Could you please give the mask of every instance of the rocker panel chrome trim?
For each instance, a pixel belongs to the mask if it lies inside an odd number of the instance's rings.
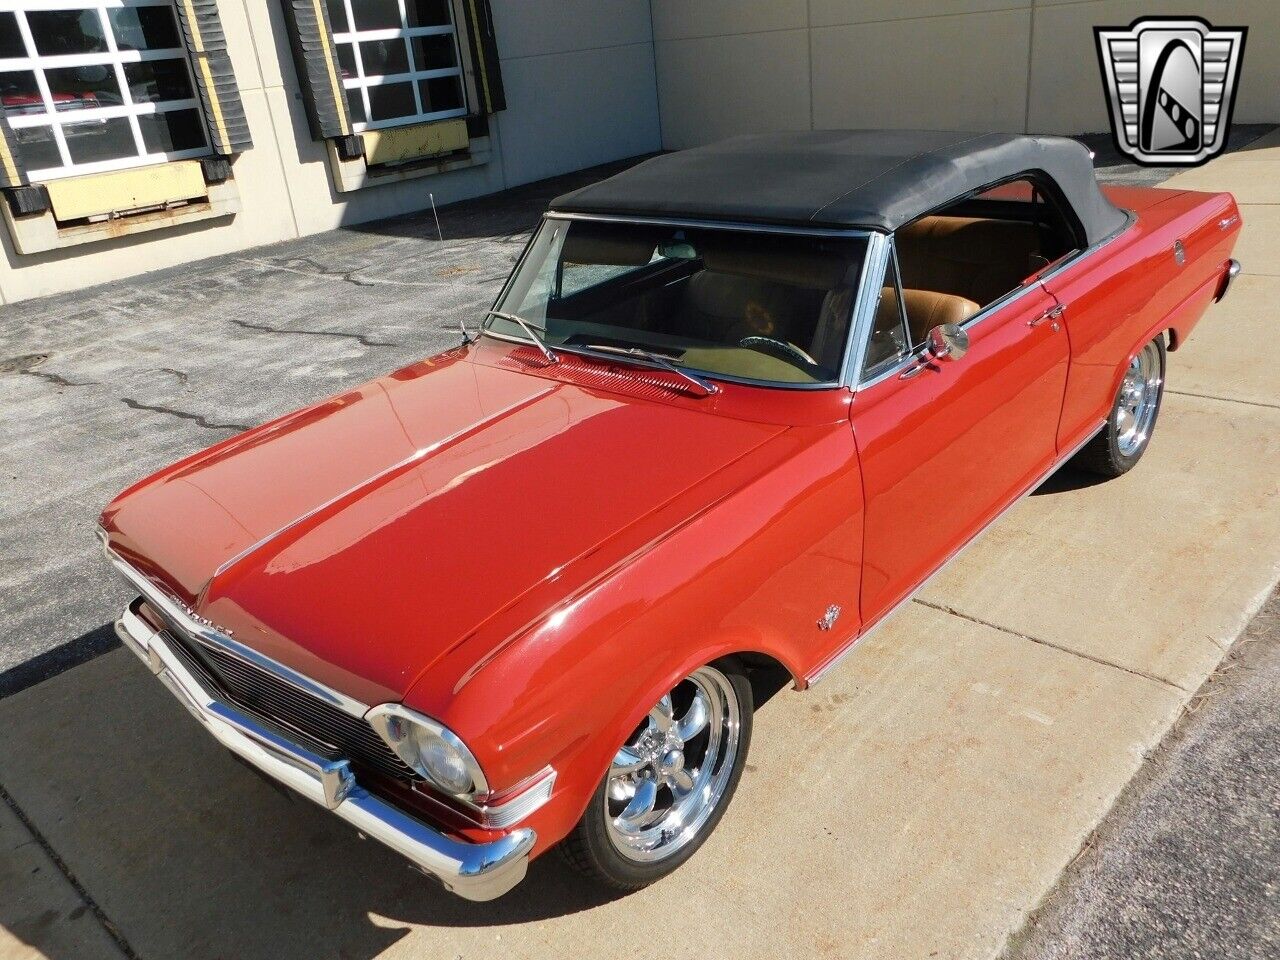
[[[859,642],[872,634],[906,604],[910,602],[957,558],[1021,501],[1037,489],[1071,459],[1108,424],[1105,420],[1089,433],[1084,438],[1055,460],[1051,467],[1042,474],[952,553],[915,587],[873,623],[854,637],[842,648],[833,654],[815,670],[805,677],[806,687],[811,687],[842,662],[856,647]]]

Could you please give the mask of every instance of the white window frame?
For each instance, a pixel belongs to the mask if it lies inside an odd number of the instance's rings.
[[[41,127],[51,128],[62,164],[57,167],[27,170],[30,181],[45,181],[207,156],[213,154],[201,119],[203,147],[157,153],[147,152],[138,117],[185,109],[201,110],[191,60],[185,46],[152,50],[119,50],[107,11],[139,7],[163,6],[172,10],[180,32],[174,0],[0,0],[0,13],[13,12],[28,57],[0,59],[0,71],[26,71],[34,73],[46,113],[7,116],[8,125],[15,131]],[[39,56],[26,16],[28,12],[77,9],[97,12],[108,48],[105,52],[71,55]],[[44,70],[80,66],[112,66],[122,97],[121,105],[69,111],[57,111]],[[137,155],[87,163],[73,162],[62,127],[69,124],[121,118],[128,118]],[[124,70],[124,64],[180,58],[185,63],[193,98],[143,103],[134,103]]]
[[[366,121],[351,123],[355,133],[458,117],[468,116],[468,93],[456,21],[457,15],[452,1],[446,4],[451,20],[450,24],[412,28],[408,24],[406,0],[398,0],[401,27],[372,30],[357,30],[353,7],[358,0],[342,0],[350,30],[333,32],[334,44],[349,44],[356,69],[356,77],[343,78],[344,90],[360,90]],[[410,71],[389,75],[366,75],[360,51],[360,42],[394,40],[401,39],[405,47]],[[368,87],[409,81],[414,96],[415,114],[378,121],[369,120],[372,114]],[[421,37],[452,35],[456,67],[425,70],[416,70],[412,39]],[[419,81],[457,76],[462,98],[462,107],[444,111],[424,112]]]

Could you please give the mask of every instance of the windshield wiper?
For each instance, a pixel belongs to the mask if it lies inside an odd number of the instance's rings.
[[[549,347],[544,339],[528,321],[516,314],[495,310],[491,310],[486,312],[486,317],[495,317],[515,323],[521,327],[542,353],[549,363],[554,364],[559,362],[559,356]]]
[[[712,383],[683,369],[666,357],[637,347],[622,347],[600,344],[583,344],[585,349],[592,352],[601,352],[618,355],[648,363],[674,373],[702,390],[705,396],[711,396],[719,392],[719,388]]]

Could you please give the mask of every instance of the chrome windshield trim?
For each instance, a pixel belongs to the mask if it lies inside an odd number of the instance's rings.
[[[870,245],[878,238],[886,235],[863,229],[837,229],[690,219],[567,213],[551,210],[546,212],[530,235],[479,329],[478,336],[487,336],[509,343],[538,345],[527,338],[500,333],[491,329],[488,322],[506,298],[516,276],[523,267],[540,231],[549,220],[599,222],[646,226],[668,226],[844,239],[867,239],[869,246],[864,258],[854,310],[862,300],[870,259]],[[848,388],[847,362],[842,362],[839,376],[831,380],[811,382],[774,381],[748,378],[682,365],[682,369],[714,381],[771,389],[810,391]],[[608,360],[613,358],[560,344],[550,344],[554,350]],[[855,324],[851,323],[844,355],[847,360]]]
[[[681,369],[714,381],[772,389],[807,390],[828,390],[839,389],[844,385],[837,380],[822,381],[809,383],[750,379],[688,366],[680,365]],[[603,362],[626,364],[626,355],[608,355],[575,346],[566,346],[562,344],[551,344],[556,351],[577,356],[583,356]],[[480,334],[511,344],[537,347],[526,338],[497,332],[483,327]],[[644,369],[659,371],[664,371],[664,367],[646,365]],[[555,369],[550,364],[542,369]]]
[[[608,215],[549,211],[544,214],[544,219],[575,220],[651,226],[668,226],[707,229],[843,238],[867,238],[875,232],[865,229],[808,227],[777,224],[707,220],[692,218],[680,218]]]
[[[100,533],[104,554],[116,571],[171,623],[179,627],[190,639],[223,652],[272,675],[299,690],[334,706],[353,717],[364,718],[370,706],[304,675],[235,640],[213,625],[199,619],[197,614],[169,596],[111,549],[104,535]]]
[[[858,382],[869,346],[869,342],[889,261],[891,242],[889,234],[875,233],[868,236],[868,248],[856,301],[854,318],[850,326],[850,341],[845,350],[846,363],[841,380],[843,385],[852,389]]]

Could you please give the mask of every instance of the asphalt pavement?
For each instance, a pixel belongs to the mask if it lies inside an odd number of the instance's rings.
[[[1183,716],[1133,781],[1043,907],[1031,919],[1020,942],[1009,953],[1009,960],[1256,960],[1280,957],[1280,593],[1273,595],[1218,670],[1190,701]]]

